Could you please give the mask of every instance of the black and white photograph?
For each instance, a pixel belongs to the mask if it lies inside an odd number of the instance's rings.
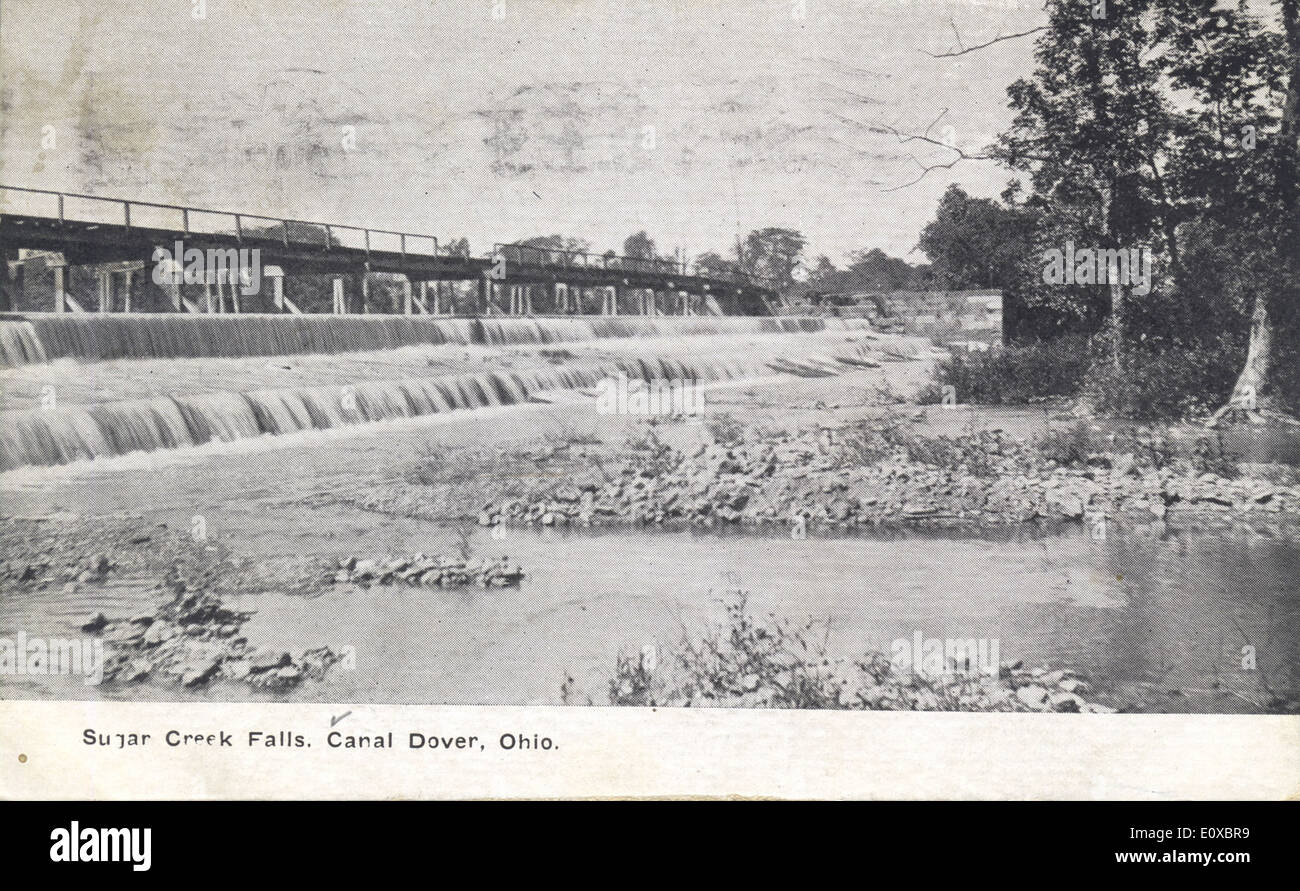
[[[1300,705],[1300,10],[1297,0],[824,0],[0,0],[0,700],[28,703],[317,704],[1040,714],[1088,734],[1115,715],[1297,715]],[[319,749],[411,747],[339,708],[306,738]],[[83,747],[134,745],[92,726]],[[521,732],[502,748],[546,748],[552,739]],[[268,727],[252,745],[304,746]],[[425,748],[478,746],[430,731]]]

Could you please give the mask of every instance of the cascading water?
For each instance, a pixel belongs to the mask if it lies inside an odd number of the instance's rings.
[[[23,321],[0,321],[0,367],[16,367],[22,365],[47,361],[46,353],[31,322]]]
[[[621,372],[630,379],[716,381],[764,373],[765,367],[757,359],[749,364],[721,357],[701,359],[639,358],[571,365],[527,371],[500,371],[403,380],[362,382],[354,385],[261,390],[249,392],[207,392],[79,406],[7,412],[0,430],[0,472],[33,465],[54,465],[143,451],[190,447],[213,441],[227,442],[264,435],[278,435],[490,406],[523,403],[534,393],[547,390],[589,388]]]
[[[90,362],[117,359],[248,357],[338,353],[389,349],[417,345],[459,344],[506,345],[561,343],[613,338],[732,334],[809,333],[831,330],[870,330],[868,321],[856,319],[793,317],[642,317],[434,318],[415,316],[345,316],[311,315],[32,314],[0,320],[0,365],[11,367],[65,358]]]

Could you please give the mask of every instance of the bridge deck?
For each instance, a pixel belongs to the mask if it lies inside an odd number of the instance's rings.
[[[401,274],[414,282],[481,280],[501,286],[560,283],[577,287],[624,287],[737,297],[754,294],[765,299],[776,294],[770,282],[748,276],[695,270],[674,261],[590,254],[514,244],[497,244],[491,257],[476,258],[441,251],[436,237],[423,234],[155,203],[0,185],[0,246],[7,250],[22,248],[61,252],[69,263],[78,265],[133,261],[153,264],[158,247],[174,254],[176,243],[200,250],[257,250],[262,264],[278,266],[287,274],[343,274],[363,271]]]

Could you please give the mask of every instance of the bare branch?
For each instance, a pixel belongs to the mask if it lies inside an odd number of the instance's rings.
[[[1026,31],[1012,34],[1000,35],[985,43],[967,47],[963,46],[959,34],[957,39],[959,49],[953,51],[936,54],[925,50],[918,50],[933,58],[947,58],[959,56],[985,48],[1001,42],[1026,36],[1046,30],[1048,26],[1044,25],[1030,29]],[[954,24],[954,33],[956,29]]]

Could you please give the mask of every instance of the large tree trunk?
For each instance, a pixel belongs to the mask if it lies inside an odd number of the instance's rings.
[[[1254,423],[1265,423],[1265,417],[1259,413],[1261,394],[1267,384],[1271,360],[1273,329],[1268,311],[1267,298],[1261,294],[1257,294],[1254,301],[1249,343],[1244,366],[1236,381],[1229,401],[1211,416],[1206,426],[1215,427],[1226,414],[1231,421],[1243,418]]]
[[[1273,328],[1268,309],[1269,294],[1257,294],[1254,301],[1249,344],[1244,366],[1235,384],[1229,403],[1218,410],[1207,424],[1213,427],[1226,413],[1244,410],[1250,420],[1261,423],[1264,419],[1256,411],[1258,397],[1268,384],[1273,335]],[[1281,14],[1284,35],[1291,53],[1291,63],[1279,131],[1283,153],[1300,161],[1300,0],[1280,0]],[[1279,184],[1293,234],[1300,228],[1300,185],[1293,165],[1283,164],[1283,178]],[[1279,275],[1285,266],[1296,262],[1293,252],[1279,257]]]
[[[1235,384],[1230,401],[1251,412],[1256,408],[1257,397],[1267,383],[1271,357],[1272,337],[1272,326],[1267,307],[1267,299],[1262,295],[1256,295],[1254,302],[1248,349],[1244,366]]]

